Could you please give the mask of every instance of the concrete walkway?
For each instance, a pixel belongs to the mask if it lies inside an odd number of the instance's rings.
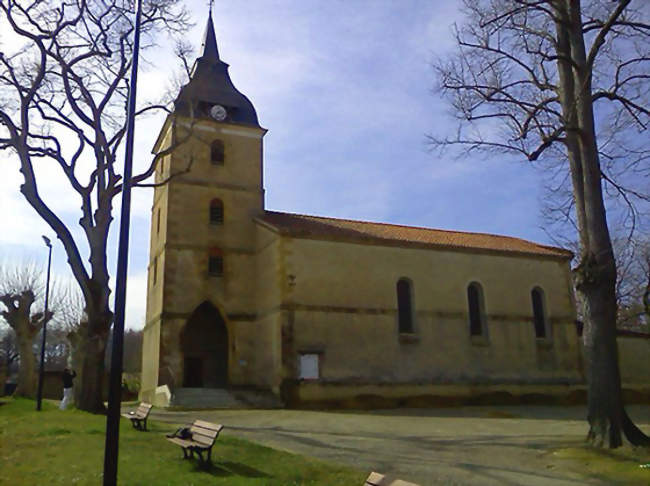
[[[362,470],[388,473],[424,485],[487,485],[570,486],[606,484],[597,479],[584,476],[578,466],[553,454],[554,449],[581,445],[587,432],[584,407],[518,407],[468,407],[449,409],[401,409],[366,412],[362,411],[218,410],[183,412],[172,412],[156,409],[151,414],[151,419],[173,423],[189,423],[197,417],[226,425],[225,433],[245,438],[279,449],[353,466]],[[650,433],[650,406],[630,406],[627,411],[646,433]]]

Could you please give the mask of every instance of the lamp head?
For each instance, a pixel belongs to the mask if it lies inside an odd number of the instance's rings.
[[[43,235],[42,237],[45,243],[48,248],[51,248],[51,242],[49,238]]]

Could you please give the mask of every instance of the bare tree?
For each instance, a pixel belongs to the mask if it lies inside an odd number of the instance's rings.
[[[55,312],[51,321],[48,325],[45,353],[46,370],[62,370],[67,366],[72,364],[72,356],[81,352],[73,347],[73,342],[78,342],[70,335],[77,332],[85,318],[83,297],[78,288],[76,282],[70,282],[66,285],[55,282],[50,298],[53,302]],[[39,337],[36,341],[41,342]]]
[[[0,386],[2,386],[7,376],[11,376],[13,370],[19,359],[18,348],[13,330],[8,326],[4,328],[0,327]]]
[[[125,133],[128,79],[133,51],[132,41],[133,25],[132,3],[124,0],[94,0],[36,1],[0,0],[0,11],[13,36],[23,45],[9,53],[6,41],[0,59],[0,149],[8,149],[18,158],[24,181],[20,189],[27,201],[52,229],[64,246],[70,267],[84,297],[87,318],[77,332],[77,348],[85,350],[79,369],[77,407],[89,411],[103,411],[101,388],[104,371],[104,353],[113,316],[109,302],[110,291],[107,261],[107,240],[112,220],[114,198],[122,191],[122,180],[116,157]],[[59,168],[81,205],[80,225],[84,235],[77,239],[40,193],[37,178],[37,161],[47,161]],[[184,34],[188,26],[188,15],[180,0],[146,0],[143,5],[142,44],[144,50],[152,46],[159,33]],[[132,182],[137,187],[154,174],[157,162],[186,140],[176,140],[163,151],[156,154],[143,172],[134,176]],[[138,110],[139,116],[165,106],[149,105]],[[88,266],[82,255],[88,247]]]
[[[574,212],[580,246],[579,262],[574,271],[574,280],[585,321],[584,336],[587,366],[589,439],[595,444],[616,447],[622,444],[622,431],[632,444],[649,444],[650,440],[630,420],[623,407],[616,341],[616,268],[604,205],[603,184],[618,192],[624,200],[647,201],[648,151],[647,138],[637,134],[645,131],[650,120],[649,90],[650,40],[649,4],[644,0],[621,0],[617,2],[598,0],[465,0],[466,24],[456,29],[458,53],[438,63],[436,68],[442,93],[449,97],[460,121],[458,131],[454,137],[430,137],[435,147],[461,146],[467,151],[480,150],[522,156],[531,161],[561,162],[572,188],[571,207]]]
[[[126,373],[132,373],[141,371],[142,348],[143,334],[143,330],[126,329],[124,335],[123,371]],[[110,352],[112,345],[112,337],[108,344],[108,351],[106,357],[106,367],[110,369],[110,361],[112,356]]]
[[[645,326],[649,323],[647,311],[644,303],[650,287],[650,239],[642,236],[631,238],[613,238],[613,245],[617,267],[617,277],[616,292],[618,309],[617,328],[638,331],[646,331]]]
[[[33,264],[14,265],[4,264],[0,268],[0,316],[11,328],[15,334],[15,341],[17,346],[20,363],[17,386],[15,394],[19,396],[34,397],[36,392],[36,360],[33,348],[34,339],[43,325],[44,321],[48,321],[52,318],[53,312],[49,310],[46,316],[43,309],[37,308],[42,305],[44,290],[40,269]]]
[[[645,332],[650,320],[649,308],[645,303],[650,295],[650,241],[647,235],[639,233],[631,235],[620,229],[614,229],[612,233],[612,245],[616,263],[617,277],[615,290],[617,306],[617,329],[624,329]],[[580,250],[578,241],[571,238],[570,230],[567,234],[558,233],[557,230],[548,233],[555,243],[573,252],[574,256],[572,264],[577,264],[577,260]],[[579,321],[583,322],[582,306],[578,301],[577,306],[577,317]]]

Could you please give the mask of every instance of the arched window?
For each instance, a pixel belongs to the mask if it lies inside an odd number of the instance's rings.
[[[487,328],[486,330],[484,303],[483,292],[481,285],[477,282],[471,282],[467,289],[468,305],[469,309],[470,331],[470,336],[479,336],[486,335]]]
[[[533,318],[536,338],[547,338],[547,325],[544,304],[544,293],[542,289],[538,287],[534,287],[531,292],[531,296],[533,312]]]
[[[210,214],[209,212],[210,223],[214,225],[219,225],[223,224],[224,217],[224,213],[223,202],[219,199],[213,199],[210,204]]]
[[[210,276],[219,276],[223,275],[223,256],[221,250],[218,248],[211,248],[210,250],[208,264],[208,272]]]
[[[219,140],[214,140],[211,144],[210,155],[211,163],[214,165],[223,165],[225,158],[225,149],[223,141]]]
[[[412,294],[412,286],[410,281],[405,278],[400,278],[397,283],[398,318],[399,333],[414,333]]]

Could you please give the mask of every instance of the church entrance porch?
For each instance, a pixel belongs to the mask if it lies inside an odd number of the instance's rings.
[[[181,350],[183,354],[183,388],[222,388],[228,385],[228,332],[225,322],[218,309],[209,302],[204,302],[196,308],[188,320],[181,334]]]

